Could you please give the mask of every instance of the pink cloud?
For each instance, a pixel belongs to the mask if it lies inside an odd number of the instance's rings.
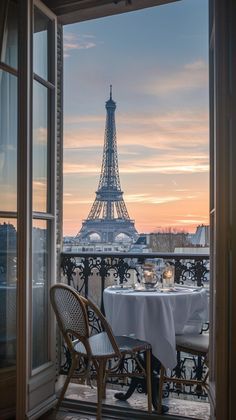
[[[84,35],[82,34],[78,35],[71,33],[65,33],[63,38],[64,42],[63,46],[64,48],[64,57],[69,57],[71,52],[71,51],[88,49],[96,47],[96,43],[95,42],[91,40],[91,39],[95,38],[91,35]]]

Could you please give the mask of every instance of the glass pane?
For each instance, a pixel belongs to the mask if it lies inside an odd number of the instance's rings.
[[[47,210],[47,186],[48,146],[48,89],[34,80],[33,95],[33,211],[46,212]]]
[[[17,187],[17,78],[9,73],[0,70],[0,150],[0,211],[16,211],[17,201],[16,197]]]
[[[16,279],[17,271],[17,255],[16,251],[17,247],[17,239],[16,220],[10,219],[0,219],[0,368],[14,366],[16,362],[16,287],[17,283]]]
[[[40,10],[35,7],[34,10],[34,42],[33,49],[34,47],[33,61],[33,68],[35,73],[46,80],[48,80],[48,75],[49,71],[48,66],[49,61],[48,60],[48,47],[49,31],[51,23],[48,17],[43,14]]]
[[[33,281],[32,286],[33,300],[32,304],[33,316],[33,358],[32,367],[35,368],[43,364],[48,361],[48,282],[48,271],[49,251],[48,228],[49,222],[43,221],[35,220],[33,221],[32,244],[33,251],[32,270],[32,279]]]
[[[7,16],[6,23],[4,31],[2,47],[1,54],[1,61],[5,63],[14,68],[17,68],[17,59],[18,33],[17,4],[11,0],[9,3]]]

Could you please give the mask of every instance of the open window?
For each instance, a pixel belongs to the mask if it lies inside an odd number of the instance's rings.
[[[35,418],[52,406],[55,398],[55,370],[54,361],[55,337],[47,297],[48,288],[55,279],[57,254],[56,245],[60,251],[60,236],[61,212],[57,213],[56,202],[61,201],[62,187],[60,181],[56,189],[56,179],[61,181],[61,142],[56,147],[56,135],[61,137],[62,123],[61,95],[57,96],[57,83],[62,77],[62,39],[60,29],[56,37],[57,17],[62,25],[150,6],[173,2],[162,0],[103,1],[99,2],[89,1],[65,2],[61,0],[47,0],[43,2],[28,0],[2,0],[0,4],[0,102],[1,108],[0,129],[0,300],[1,321],[0,332],[1,405],[6,402],[5,408],[15,404],[17,390],[17,415],[19,419],[24,417]],[[236,256],[235,199],[235,145],[236,117],[235,112],[236,83],[235,78],[236,36],[235,29],[236,13],[234,0],[210,0],[210,73],[211,95],[210,101],[211,161],[211,281],[212,285],[211,302],[211,386],[212,418],[234,420],[236,416],[234,400],[235,392],[235,308],[234,301],[236,294],[234,277]],[[34,316],[34,310],[43,312],[40,324]],[[56,62],[60,63],[60,72],[56,72]],[[38,54],[32,54],[36,45]]]

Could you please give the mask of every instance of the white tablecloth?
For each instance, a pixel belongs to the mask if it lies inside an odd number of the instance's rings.
[[[157,357],[166,368],[173,369],[176,365],[176,346],[175,335],[185,333],[189,325],[199,324],[208,320],[208,300],[206,292],[204,289],[197,291],[189,289],[183,289],[176,292],[168,292],[164,293],[156,292],[140,292],[128,290],[122,291],[109,288],[104,290],[104,302],[106,317],[112,328],[115,335],[124,335],[133,334],[138,338],[149,342],[152,346],[153,355]]]

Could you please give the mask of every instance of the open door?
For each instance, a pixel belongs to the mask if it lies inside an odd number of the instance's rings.
[[[36,418],[51,407],[55,400],[55,336],[49,301],[49,291],[51,284],[55,282],[56,262],[56,127],[57,83],[57,23],[55,15],[42,3],[37,0],[21,0],[19,4],[19,82],[18,92],[19,113],[18,184],[18,263],[17,340],[17,404],[16,411],[18,419],[29,418]]]
[[[235,24],[236,18],[236,5],[234,0],[210,0],[210,131],[211,135],[210,142],[211,168],[211,206],[210,210],[211,220],[211,332],[210,355],[210,395],[212,406],[212,418],[232,420],[236,418],[235,398],[236,388],[234,372],[236,368],[235,356],[236,352],[236,307],[234,302],[236,294],[235,272],[236,268],[236,170],[235,162],[236,152],[236,32]]]

